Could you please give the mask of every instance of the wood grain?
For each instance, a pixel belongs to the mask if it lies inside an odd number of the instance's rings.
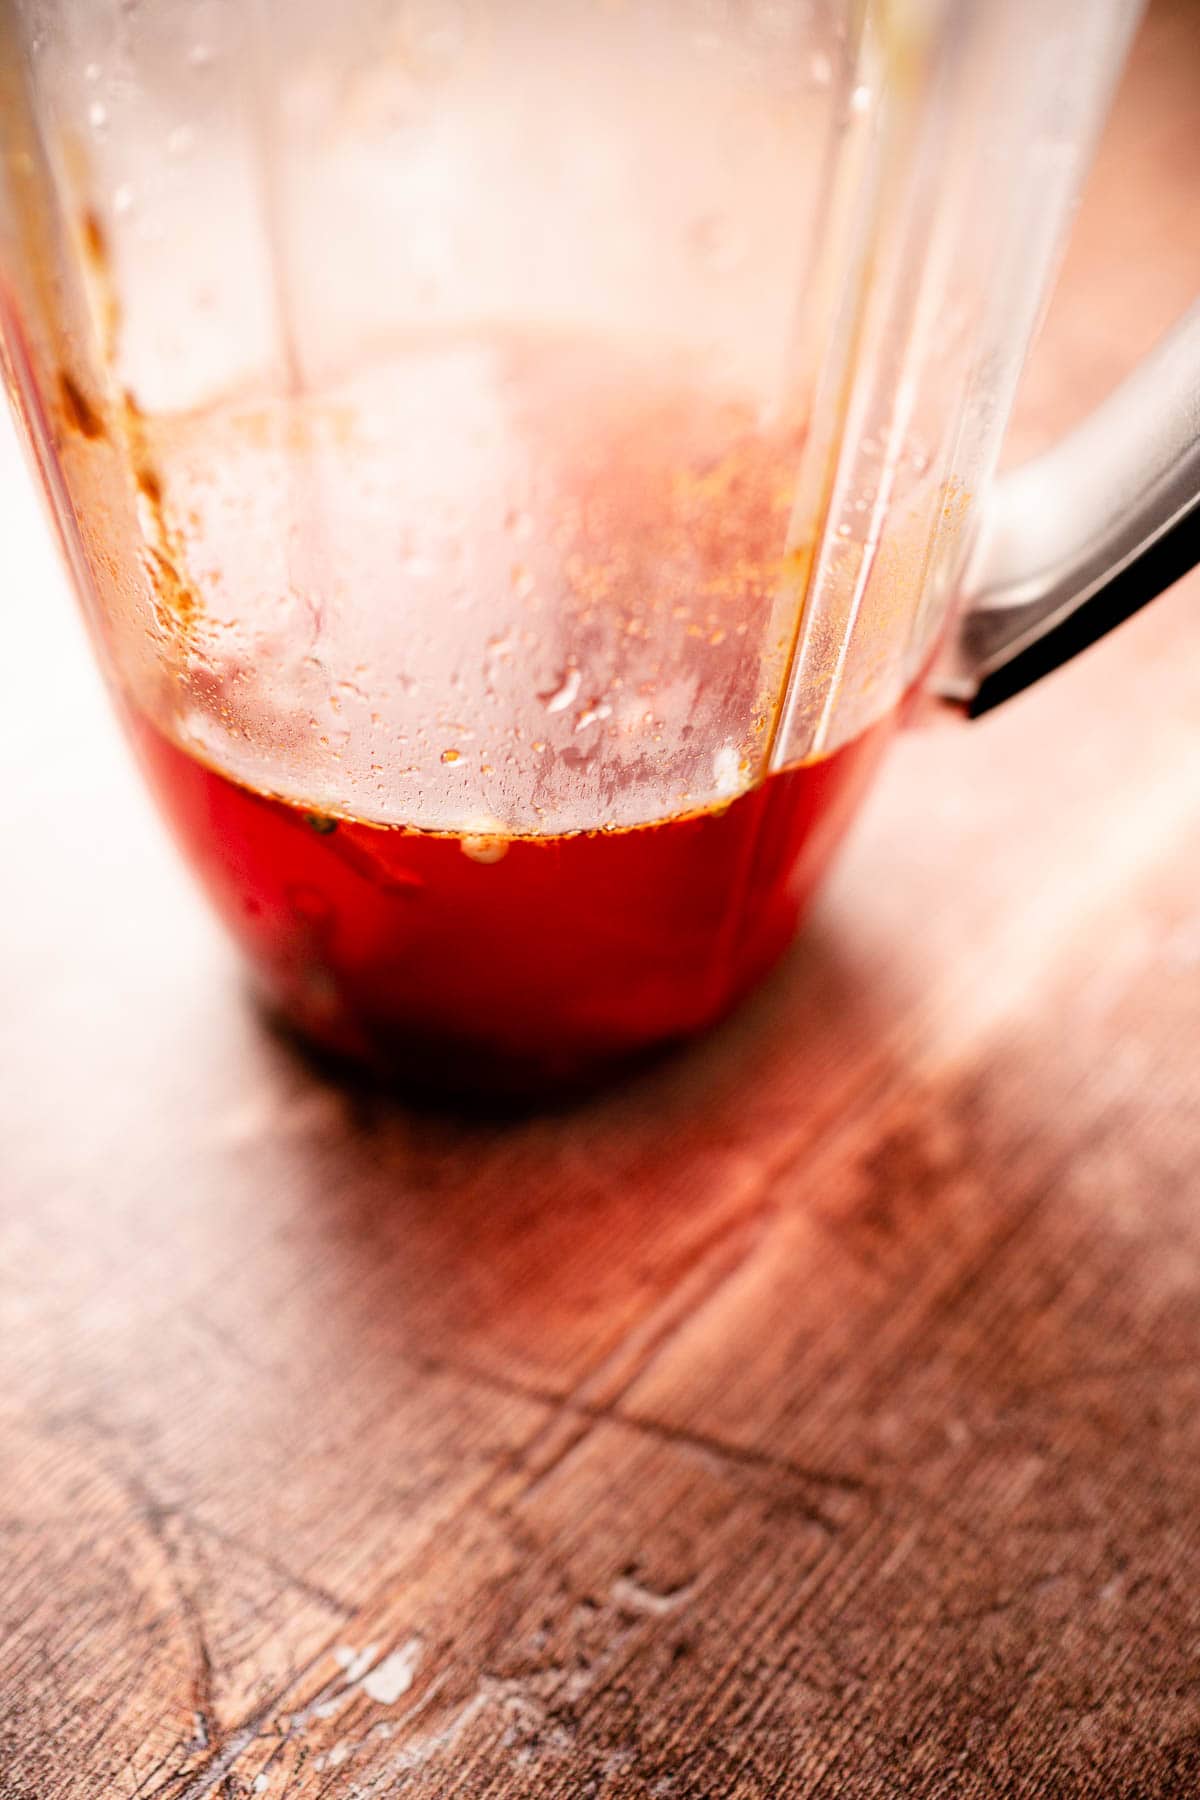
[[[440,1117],[328,1082],[264,1029],[133,781],[37,524],[11,512],[8,682],[0,726],[9,777],[3,886],[0,1259],[0,1798],[13,1800],[467,1797],[476,1800],[780,1796],[1181,1800],[1200,1791],[1200,688],[1194,577],[1063,675],[975,727],[909,735],[801,942],[776,980],[721,1033],[658,1069],[577,1109],[516,1121]],[[1183,4],[1156,8],[1140,41],[1027,388],[1016,443],[1031,445],[1098,396],[1198,286],[1200,13]]]

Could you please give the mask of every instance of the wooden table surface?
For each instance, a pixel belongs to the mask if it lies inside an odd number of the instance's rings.
[[[1200,591],[1190,579],[1080,663],[977,726],[912,733],[898,748],[851,847],[781,975],[724,1031],[663,1067],[572,1111],[510,1123],[441,1117],[326,1082],[267,1033],[242,998],[232,959],[167,848],[115,735],[38,520],[27,513],[6,451],[5,851],[1,892],[0,1796],[5,1800],[420,1796],[573,1800],[706,1796],[1186,1798],[1200,1793]],[[1138,47],[1027,392],[1018,442],[1030,444],[1099,395],[1200,285],[1200,10],[1159,8]]]

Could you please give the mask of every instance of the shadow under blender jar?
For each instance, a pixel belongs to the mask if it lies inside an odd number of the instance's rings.
[[[165,817],[271,1001],[317,1042],[392,1069],[501,1086],[584,1076],[717,1020],[781,954],[907,703],[940,655],[943,685],[968,702],[1083,617],[1096,633],[1103,595],[1192,518],[1194,417],[1166,417],[1200,360],[1188,328],[1090,444],[1069,443],[1021,496],[992,482],[1003,426],[1073,200],[1136,17],[1124,0],[903,0],[868,6],[824,0],[158,0],[0,0],[0,322],[6,371],[113,695]],[[1088,497],[1107,456],[1112,504]]]

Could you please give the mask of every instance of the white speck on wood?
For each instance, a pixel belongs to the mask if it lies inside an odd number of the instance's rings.
[[[687,1603],[695,1589],[695,1581],[690,1581],[668,1591],[657,1591],[628,1576],[621,1576],[612,1585],[611,1596],[615,1604],[633,1611],[655,1616],[664,1616],[674,1612]]]
[[[412,1638],[401,1647],[387,1656],[365,1676],[362,1682],[363,1691],[371,1699],[382,1705],[392,1705],[411,1688],[422,1647],[420,1638]]]
[[[373,1667],[380,1647],[376,1642],[367,1646],[345,1666],[345,1680],[348,1685],[356,1684]]]

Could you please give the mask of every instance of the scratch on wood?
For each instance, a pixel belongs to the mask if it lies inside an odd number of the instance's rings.
[[[244,1755],[264,1734],[264,1726],[280,1712],[289,1693],[329,1655],[328,1649],[323,1648],[291,1677],[238,1728],[233,1732],[206,1766],[184,1787],[173,1796],[173,1800],[201,1800],[220,1784]],[[308,1706],[295,1715],[281,1734],[281,1745],[295,1737],[322,1702],[331,1697],[345,1679],[340,1669],[338,1675],[323,1686]],[[149,1792],[146,1800],[153,1800],[175,1786],[179,1779],[177,1774]]]
[[[558,1399],[556,1413],[517,1454],[517,1474],[524,1474],[523,1496],[530,1499],[575,1451],[599,1421],[614,1419],[617,1404],[653,1365],[687,1323],[743,1267],[764,1236],[775,1208],[756,1186],[757,1205],[751,1213],[739,1212],[735,1219],[721,1224],[697,1249],[661,1304],[637,1322],[590,1368],[567,1396]]]
[[[224,1530],[205,1518],[182,1509],[173,1509],[191,1530],[245,1556],[258,1564],[300,1594],[315,1601],[324,1608],[346,1619],[354,1609],[352,1604],[318,1583],[295,1572],[289,1565],[238,1535]]]

